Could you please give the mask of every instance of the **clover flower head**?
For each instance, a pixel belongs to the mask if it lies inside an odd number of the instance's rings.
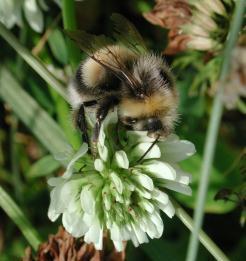
[[[181,51],[190,50],[208,51],[214,53],[223,49],[223,45],[226,40],[229,31],[229,27],[235,4],[235,0],[202,0],[198,1],[194,0],[186,1],[188,0],[156,0],[156,4],[151,11],[143,14],[146,19],[153,24],[169,29],[169,35],[168,33],[169,42],[167,47],[164,52],[167,54],[174,54]]]
[[[75,237],[84,236],[85,242],[94,244],[98,250],[103,249],[103,234],[107,231],[117,251],[123,251],[123,241],[131,240],[135,246],[149,241],[148,237],[152,239],[161,237],[163,230],[163,223],[160,211],[164,212],[171,219],[175,213],[174,207],[167,193],[168,189],[189,195],[192,193],[189,184],[191,179],[190,175],[179,168],[178,162],[190,157],[195,151],[194,145],[188,141],[179,139],[176,135],[172,134],[164,140],[153,144],[154,140],[148,137],[145,132],[119,130],[115,113],[111,113],[102,127],[97,145],[98,156],[95,160],[87,153],[88,145],[84,143],[71,160],[63,176],[49,179],[48,184],[53,187],[51,191],[51,200],[48,212],[49,217],[53,222],[61,215],[64,228]]]

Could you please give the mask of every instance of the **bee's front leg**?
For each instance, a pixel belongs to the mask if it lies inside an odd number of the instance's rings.
[[[90,148],[90,142],[88,134],[86,119],[85,115],[85,111],[84,104],[81,104],[81,105],[77,113],[76,119],[76,123],[77,127],[81,130],[82,134],[82,141],[87,143]]]
[[[105,97],[104,100],[100,103],[96,113],[96,123],[94,128],[93,137],[93,143],[95,144],[97,143],[100,131],[101,125],[103,121],[107,115],[110,109],[117,105],[119,102],[118,98],[117,98],[113,96],[107,96],[109,97]]]

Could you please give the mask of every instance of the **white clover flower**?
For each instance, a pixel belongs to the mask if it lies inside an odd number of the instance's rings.
[[[223,1],[221,3],[221,0],[212,0],[214,1],[209,0],[193,1],[194,0],[190,1],[190,4],[195,6],[200,12],[205,14],[209,16],[210,15],[213,13],[216,13],[222,15],[226,15],[226,12]]]
[[[188,0],[190,1],[182,0],[183,1],[177,0],[163,0],[159,1],[156,1],[156,4],[152,10],[142,15],[153,24],[169,29],[168,38],[169,39],[168,44],[164,52],[173,55],[173,54],[187,50],[209,51],[211,53],[216,53],[222,50],[228,34],[232,15],[233,15],[235,6],[235,0]]]
[[[198,50],[202,50],[204,51],[212,49],[219,48],[220,44],[212,39],[210,38],[203,37],[199,36],[191,36],[189,42],[187,43],[187,47],[193,49]]]
[[[162,210],[170,219],[176,213],[167,193],[168,189],[190,195],[191,191],[189,184],[191,178],[189,174],[182,171],[178,166],[178,162],[187,158],[194,154],[195,150],[194,146],[190,141],[180,140],[177,136],[172,134],[165,140],[154,145],[141,161],[139,160],[153,143],[153,139],[147,137],[146,132],[124,131],[117,140],[117,134],[115,114],[112,121],[112,113],[104,124],[101,130],[98,145],[98,158],[94,160],[86,154],[87,145],[83,144],[69,164],[65,173],[62,177],[50,178],[47,183],[53,187],[51,194],[51,201],[48,212],[49,217],[53,222],[61,215],[64,228],[75,237],[84,236],[85,242],[94,244],[100,251],[103,247],[103,233],[108,231],[117,251],[123,251],[123,241],[131,240],[135,246],[149,241],[148,237],[152,239],[161,237],[163,230],[163,222],[160,214]]]

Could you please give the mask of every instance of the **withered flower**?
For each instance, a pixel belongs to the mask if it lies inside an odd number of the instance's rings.
[[[169,43],[165,51],[166,54],[174,54],[178,52],[186,49],[187,42],[189,41],[189,36],[185,34],[180,30],[181,26],[188,23],[191,19],[191,8],[189,5],[187,0],[157,0],[155,6],[152,11],[142,14],[150,23],[166,28],[170,30],[168,35]]]
[[[152,23],[169,29],[176,28],[177,28],[190,21],[191,13],[191,9],[189,5],[187,0],[157,0],[155,6],[151,12],[145,13],[143,14],[146,19]]]
[[[115,261],[125,261],[125,251],[119,252],[115,251],[115,249],[110,250],[105,248],[103,251],[96,250],[93,244],[88,244],[84,242],[83,238],[77,239],[70,234],[62,227],[60,227],[56,235],[49,235],[48,241],[41,244],[39,248],[35,257],[32,254],[31,248],[29,246],[25,251],[25,255],[22,259],[22,261],[35,261],[33,260],[42,261],[47,261],[51,260],[56,261],[64,260],[77,261],[81,261],[85,260],[92,261],[100,261],[104,260]]]
[[[212,53],[216,52],[221,49],[226,38],[228,31],[230,19],[233,10],[234,2],[233,0],[226,1],[222,0],[200,0],[202,1],[186,0],[157,0],[155,6],[152,11],[151,11],[142,15],[153,24],[158,25],[169,30],[168,36],[169,42],[167,47],[164,51],[165,54],[174,54],[181,51],[188,50],[193,50],[208,51]]]

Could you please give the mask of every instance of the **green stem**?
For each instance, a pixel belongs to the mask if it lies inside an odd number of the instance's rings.
[[[198,237],[199,232],[202,225],[204,213],[204,208],[206,197],[210,174],[214,156],[219,127],[222,115],[223,109],[223,100],[224,84],[229,70],[231,54],[233,48],[235,44],[241,27],[243,16],[245,4],[245,0],[238,0],[236,3],[236,7],[224,51],[223,57],[223,61],[220,74],[218,91],[214,100],[206,138],[206,142],[204,152],[204,157],[202,166],[201,171],[201,175],[199,187],[198,192],[198,197],[195,208],[194,219],[194,229],[190,239],[186,260],[189,261],[194,261],[196,258],[199,244]]]
[[[7,41],[10,46],[14,48],[17,53],[32,67],[37,73],[61,95],[64,99],[68,101],[66,91],[62,83],[57,80],[46,68],[40,60],[32,55],[25,47],[21,45],[15,36],[0,22],[0,35]]]
[[[74,30],[77,28],[76,24],[75,5],[75,1],[67,0],[62,0],[62,13],[64,29]],[[80,59],[80,52],[72,40],[68,39],[67,40],[67,45],[70,62],[73,69],[76,69],[77,65],[78,66]]]
[[[212,240],[203,230],[200,230],[198,234],[198,237],[200,241],[204,246],[216,260],[226,261],[229,260],[228,258],[222,251]],[[193,220],[179,204],[173,200],[172,201],[173,205],[174,203],[175,208],[175,212],[177,216],[184,224],[190,231],[194,231],[194,227]]]
[[[33,248],[36,251],[38,247],[41,242],[40,238],[37,232],[31,225],[27,218],[13,200],[4,189],[0,186],[0,206],[12,220],[19,228],[29,243]]]

